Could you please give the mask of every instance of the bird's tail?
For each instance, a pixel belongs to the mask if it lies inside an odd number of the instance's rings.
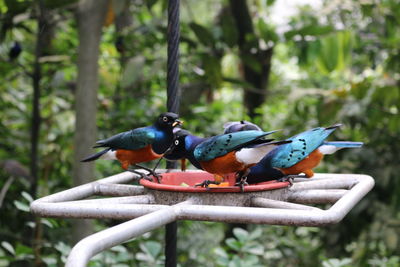
[[[332,154],[339,150],[343,148],[358,148],[362,146],[364,144],[361,142],[341,141],[332,141],[330,142],[325,142],[318,148],[321,153],[324,154]]]
[[[98,159],[105,154],[110,151],[110,148],[106,148],[108,149],[105,149],[101,151],[91,155],[81,160],[81,162],[88,162],[93,161]]]
[[[329,145],[334,146],[340,148],[358,148],[363,146],[363,142],[359,142],[343,141],[330,141],[328,142],[324,142],[323,145]]]
[[[92,147],[95,148],[104,147],[105,145],[105,140],[100,140],[95,143],[97,144]]]
[[[325,128],[327,130],[331,129],[335,129],[340,127],[343,125],[340,123],[336,123],[338,124],[335,124]]]

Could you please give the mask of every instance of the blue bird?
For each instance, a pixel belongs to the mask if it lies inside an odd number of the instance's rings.
[[[340,123],[329,127],[319,127],[303,132],[288,139],[293,142],[285,144],[275,148],[270,152],[257,164],[251,168],[247,180],[248,183],[256,183],[280,178],[285,180],[290,179],[293,175],[297,175],[303,172],[308,179],[314,175],[313,169],[320,163],[324,155],[333,153],[343,148],[357,148],[363,146],[362,142],[339,141],[327,142],[325,140],[331,133],[341,126]]]
[[[19,56],[22,51],[22,47],[20,43],[17,41],[15,41],[9,51],[9,60],[11,61],[15,60]]]
[[[283,141],[271,142],[272,139],[263,140],[262,138],[276,131],[267,132],[259,131],[245,131],[226,134],[206,138],[202,138],[192,135],[188,131],[182,130],[176,133],[176,137],[173,152],[166,156],[167,159],[178,159],[184,157],[188,159],[195,167],[206,171],[216,175],[216,181],[211,181],[207,180],[198,185],[207,187],[211,183],[219,184],[222,180],[222,176],[229,173],[237,173],[239,177],[244,177],[248,174],[248,169],[259,161],[267,153],[277,146],[292,141]]]
[[[82,162],[87,162],[99,159],[99,158],[119,160],[123,169],[128,170],[130,165],[150,171],[154,175],[154,171],[136,164],[149,161],[162,157],[165,152],[171,147],[174,137],[173,128],[182,123],[178,119],[178,114],[167,112],[160,115],[152,126],[143,127],[120,133],[104,140],[97,141],[94,148],[103,147],[106,149],[89,156],[82,160]]]

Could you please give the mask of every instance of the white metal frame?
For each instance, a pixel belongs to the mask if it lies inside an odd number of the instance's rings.
[[[297,179],[292,187],[261,192],[245,193],[213,193],[211,189],[209,193],[162,192],[138,186],[125,184],[137,179],[137,174],[125,172],[119,174],[44,197],[31,203],[31,211],[37,215],[45,217],[72,218],[108,218],[130,220],[116,226],[91,235],[78,242],[72,250],[67,260],[66,267],[78,267],[85,266],[93,256],[107,249],[171,222],[178,220],[190,220],[243,223],[254,224],[316,226],[338,223],[374,186],[374,181],[372,177],[366,175],[350,174],[316,174],[312,179]],[[326,210],[309,204],[334,204]],[[107,198],[85,199],[93,196],[107,196]]]

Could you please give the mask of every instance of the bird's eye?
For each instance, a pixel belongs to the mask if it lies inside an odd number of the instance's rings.
[[[164,116],[162,119],[165,123],[166,122],[168,121],[168,118]]]
[[[179,144],[179,140],[175,140],[174,144],[177,145]]]

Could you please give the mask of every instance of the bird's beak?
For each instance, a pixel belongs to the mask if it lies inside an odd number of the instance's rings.
[[[174,127],[178,125],[182,125],[183,123],[183,121],[177,120],[175,120],[172,125],[172,127]]]

